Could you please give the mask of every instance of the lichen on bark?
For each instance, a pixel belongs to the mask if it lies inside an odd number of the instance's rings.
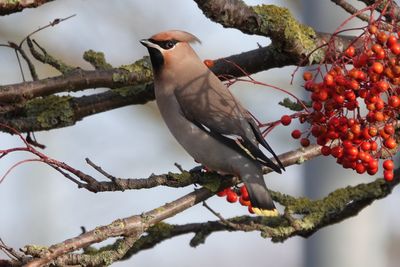
[[[146,56],[141,59],[138,60],[131,64],[127,65],[121,65],[119,68],[127,71],[126,74],[122,73],[115,73],[113,76],[113,81],[116,82],[124,82],[122,83],[129,81],[129,74],[134,73],[140,78],[136,79],[139,81],[138,84],[142,84],[153,80],[153,73],[149,57],[147,56]]]
[[[260,20],[259,31],[262,32],[271,37],[275,45],[279,44],[283,51],[298,55],[308,55],[317,48],[316,41],[316,34],[313,28],[298,22],[287,8],[279,7],[275,5],[259,5],[252,7],[255,13],[259,16]],[[316,51],[309,56],[309,63],[320,62],[323,57],[323,53],[320,51]]]
[[[84,52],[83,57],[84,60],[88,62],[96,69],[104,69],[104,70],[108,69],[112,69],[112,65],[106,62],[105,56],[103,52],[97,52],[91,49],[89,50]]]
[[[60,124],[61,126],[72,125],[75,123],[74,118],[74,113],[73,108],[70,103],[71,96],[63,96],[51,95],[49,96],[40,98],[36,98],[27,102],[25,106],[25,115],[28,117],[34,117],[39,125],[44,129],[48,129],[57,128]]]

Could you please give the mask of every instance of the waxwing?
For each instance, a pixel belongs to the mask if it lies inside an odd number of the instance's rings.
[[[156,100],[161,114],[167,126],[176,139],[191,156],[209,169],[224,174],[234,175],[238,177],[245,183],[253,209],[258,215],[272,216],[278,214],[263,178],[262,165],[267,166],[280,174],[284,167],[271,148],[264,139],[257,125],[249,113],[239,102],[213,72],[209,70],[191,47],[189,43],[200,42],[198,38],[187,32],[174,30],[154,34],[151,38],[140,41],[148,50],[152,64],[154,75],[154,84]],[[259,149],[259,144],[265,147],[275,158],[276,164]]]

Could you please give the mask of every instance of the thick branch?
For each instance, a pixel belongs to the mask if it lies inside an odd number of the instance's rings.
[[[306,237],[325,227],[355,216],[374,201],[388,196],[400,181],[400,172],[398,168],[395,173],[395,180],[389,184],[382,179],[378,179],[370,183],[338,189],[333,192],[323,199],[313,201],[302,198],[292,198],[287,202],[286,196],[276,192],[271,191],[274,200],[283,204],[286,208],[286,214],[279,219],[269,219],[260,217],[242,216],[228,219],[229,222],[239,226],[234,228],[221,221],[211,221],[203,223],[193,223],[182,225],[171,225],[164,223],[158,224],[148,230],[147,235],[140,238],[135,244],[125,257],[130,256],[142,250],[150,248],[163,241],[183,234],[192,233],[196,234],[191,241],[191,246],[196,246],[204,242],[211,233],[219,231],[264,231],[266,227],[270,228],[269,234],[263,237],[271,237],[273,242],[281,242],[296,235]],[[293,219],[290,224],[286,219],[290,214],[305,215],[300,219]],[[244,225],[248,227],[239,228]]]
[[[317,35],[312,28],[298,22],[292,15],[288,9],[272,5],[247,6],[242,0],[194,0],[206,16],[212,20],[219,23],[224,27],[235,28],[245,33],[254,34],[270,37],[274,46],[279,47],[283,52],[293,56],[300,62],[307,60],[311,63],[320,62],[323,56],[323,51],[318,51],[313,53],[312,57],[306,57],[317,47],[316,40]]]
[[[129,105],[136,104],[144,104],[150,101],[154,100],[154,91],[152,83],[111,90],[101,93],[80,97],[57,96],[53,95],[43,98],[36,98],[27,102],[23,107],[17,109],[0,115],[0,123],[7,125],[21,132],[48,130],[58,128],[70,126],[90,115],[96,114]]]
[[[390,23],[392,19],[400,20],[400,8],[397,3],[394,0],[390,2],[392,2],[388,7],[384,15],[389,23]],[[378,2],[380,2],[376,9],[380,12],[382,12],[389,1],[375,0],[359,0],[359,1],[364,3],[368,6],[372,5]]]
[[[38,267],[47,264],[58,257],[65,254],[91,245],[91,244],[100,242],[111,237],[116,237],[124,235],[134,235],[138,237],[151,226],[186,209],[191,207],[199,202],[203,201],[214,194],[206,188],[202,188],[186,195],[174,201],[145,213],[117,220],[108,225],[98,227],[79,236],[66,240],[61,243],[53,245],[49,249],[44,251],[40,258],[33,260],[25,265],[28,267]],[[30,247],[24,248],[29,251]]]
[[[345,0],[331,0],[332,2],[341,7],[346,11],[352,15],[355,15],[356,13],[358,18],[362,20],[367,22],[370,20],[370,16],[366,14],[358,14],[359,10]]]
[[[47,249],[41,249],[38,253],[37,246],[27,246],[25,249],[26,253],[40,258],[31,262],[28,266],[40,266],[49,262],[60,256],[68,253],[91,245],[91,244],[100,242],[111,237],[131,235],[137,236],[134,241],[149,227],[190,207],[210,197],[222,187],[230,186],[237,182],[236,178],[221,177],[215,174],[198,174],[206,177],[208,175],[209,182],[205,187],[163,206],[143,214],[117,220],[110,224],[105,226],[98,227],[77,237],[70,239],[58,244],[54,245]],[[300,158],[306,160],[319,155],[319,148],[315,146],[309,148],[287,153],[282,157],[282,161],[286,166],[290,164],[301,163]],[[58,168],[62,167],[65,171],[71,171],[72,168],[63,163],[47,158],[48,162],[55,165]],[[90,181],[95,179],[78,171],[73,173],[85,181]],[[122,188],[123,183],[113,181],[111,184],[116,188],[123,190],[128,188]],[[189,173],[187,173],[186,181],[193,176]],[[143,180],[135,180],[141,184]],[[31,153],[38,154],[33,149]],[[104,170],[97,169],[104,174]],[[164,179],[160,181],[164,184]],[[295,157],[298,157],[296,161]]]
[[[151,81],[152,76],[147,72],[142,69],[138,72],[129,72],[128,70],[122,69],[100,70],[90,71],[79,69],[75,69],[67,74],[51,78],[35,81],[3,86],[0,87],[0,101],[2,104],[7,103],[21,102],[41,96],[42,97],[62,92],[73,92],[91,88],[107,87],[108,88],[118,88],[124,86],[141,84]]]
[[[8,15],[14,13],[19,12],[26,8],[35,8],[46,3],[53,1],[54,0],[17,0],[13,1],[5,0],[1,0],[0,3],[0,15]]]
[[[390,184],[381,179],[370,183],[338,189],[322,199],[313,201],[305,198],[296,198],[271,191],[274,200],[285,206],[285,214],[275,218],[243,216],[226,219],[222,221],[211,221],[200,223],[191,223],[183,225],[173,225],[162,222],[157,223],[147,229],[146,234],[138,238],[137,233],[116,241],[113,245],[109,245],[98,250],[90,249],[82,254],[68,254],[57,259],[54,263],[57,265],[90,263],[94,265],[121,259],[122,257],[121,251],[126,252],[124,260],[143,250],[150,249],[165,240],[178,236],[190,233],[195,234],[189,244],[193,247],[203,243],[210,234],[220,231],[259,231],[264,238],[270,238],[274,242],[281,242],[291,237],[296,236],[308,237],[317,231],[325,227],[355,216],[363,209],[370,205],[373,201],[384,198],[390,194],[395,186],[400,182],[400,171],[396,170],[394,179]],[[39,253],[36,247],[27,247],[31,254]],[[300,215],[302,218],[296,219],[292,214]],[[127,242],[132,246],[128,251]],[[134,237],[136,242],[131,242]]]
[[[77,69],[63,75],[42,80],[2,86],[0,88],[0,122],[19,130],[20,132],[46,130],[63,127],[70,126],[87,116],[132,104],[144,104],[154,99],[154,91],[153,84],[148,82],[152,79],[151,73],[145,60],[141,60],[130,66],[135,66],[130,73],[127,69],[100,69],[92,71]],[[275,46],[269,46],[215,60],[212,70],[223,79],[227,77],[238,77],[278,67],[298,64],[299,59],[281,52]],[[84,90],[97,87],[119,88],[106,92],[77,98],[53,96],[54,93]],[[345,47],[349,40],[345,37],[338,37],[336,42],[342,43],[341,47]],[[321,42],[325,42],[331,35],[321,34]],[[37,100],[38,96],[45,97]]]

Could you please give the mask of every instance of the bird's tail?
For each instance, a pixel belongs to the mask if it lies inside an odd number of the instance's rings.
[[[278,212],[276,208],[263,178],[262,169],[259,164],[246,164],[247,166],[242,171],[241,178],[245,185],[249,194],[250,201],[254,212],[259,215],[266,216],[277,216]]]

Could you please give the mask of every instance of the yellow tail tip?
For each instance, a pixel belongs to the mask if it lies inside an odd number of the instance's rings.
[[[279,215],[279,213],[277,209],[270,210],[255,208],[256,207],[252,207],[252,211],[253,210],[255,214],[262,216],[271,217],[275,217]]]

